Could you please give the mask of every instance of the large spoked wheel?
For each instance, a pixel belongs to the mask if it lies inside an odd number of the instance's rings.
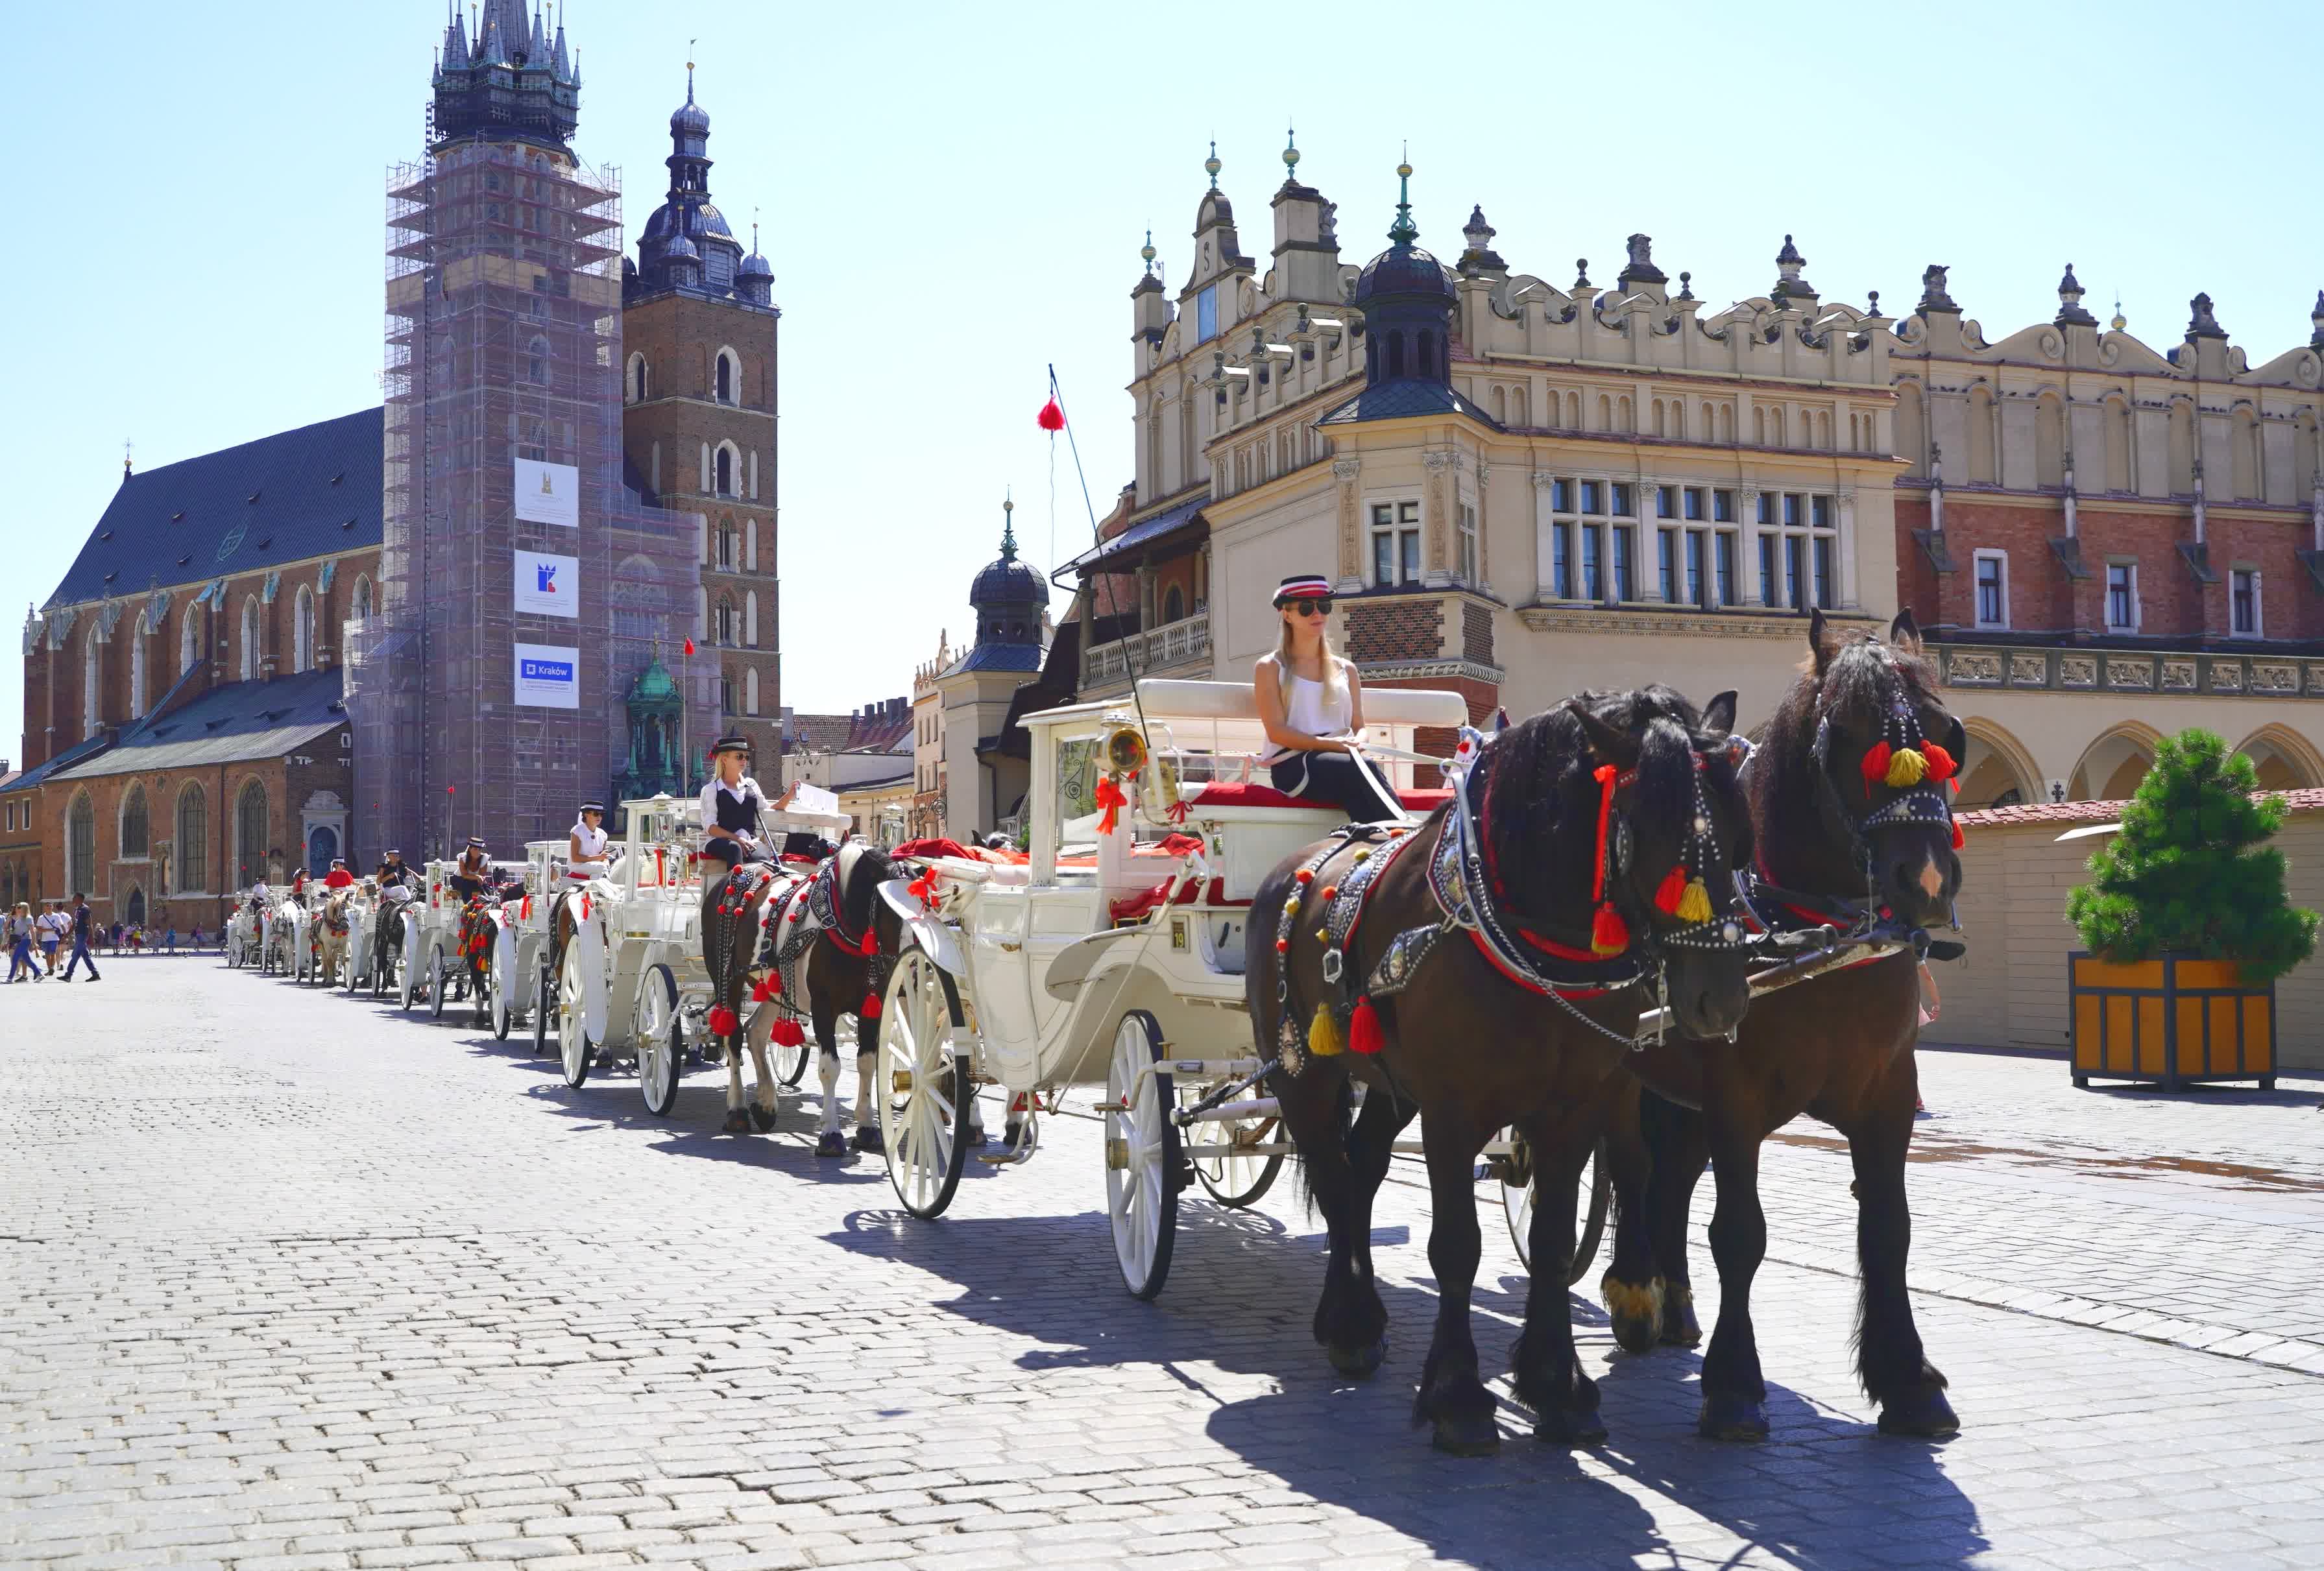
[[[683,1025],[678,1007],[678,988],[669,965],[656,964],[640,980],[635,1014],[634,1033],[638,1046],[640,1079],[646,1107],[655,1116],[667,1116],[673,1108],[681,1074],[685,1043]]]
[[[1153,1069],[1164,1052],[1161,1033],[1153,1016],[1141,1009],[1125,1013],[1117,1029],[1109,1070],[1105,1135],[1106,1195],[1119,1266],[1127,1289],[1139,1300],[1153,1300],[1165,1284],[1172,1259],[1182,1162],[1179,1131],[1169,1115],[1176,1102],[1171,1077]]]
[[[1610,1181],[1601,1148],[1592,1153],[1579,1186],[1574,1252],[1566,1270],[1565,1282],[1569,1287],[1581,1282],[1592,1265],[1601,1245],[1610,1199]],[[1502,1184],[1502,1196],[1508,1224],[1519,1257],[1530,1271],[1530,1232],[1536,1204],[1536,1186],[1529,1162],[1524,1159],[1522,1136],[1513,1136],[1518,1153],[1513,1158],[1527,1181],[1521,1185]]]
[[[955,1192],[965,1161],[973,1089],[948,1048],[956,997],[951,978],[917,945],[906,949],[891,973],[880,1020],[877,1093],[888,1173],[901,1203],[915,1217],[932,1219],[945,1212]]]
[[[560,1014],[558,1034],[565,1079],[568,1087],[577,1089],[584,1086],[590,1071],[594,1050],[586,1029],[581,949],[577,943],[567,946],[560,979],[558,1004]]]
[[[549,1020],[555,1006],[556,991],[553,973],[545,960],[538,970],[535,981],[535,998],[532,1015],[533,1055],[537,1057],[549,1052]]]
[[[1247,1208],[1268,1194],[1284,1162],[1281,1155],[1234,1154],[1222,1157],[1197,1157],[1193,1163],[1195,1174],[1206,1192],[1219,1204],[1233,1208]],[[1272,1117],[1201,1125],[1192,1135],[1194,1144],[1246,1146],[1273,1143],[1281,1136],[1280,1121]],[[1191,1099],[1194,1088],[1187,1088],[1186,1096]]]
[[[427,960],[429,984],[429,1001],[431,1019],[440,1019],[448,990],[448,969],[440,942],[429,945]]]
[[[490,968],[489,981],[491,1024],[495,1039],[505,1041],[510,1034],[513,1014],[511,997],[511,985],[513,980],[503,965],[496,948]]]

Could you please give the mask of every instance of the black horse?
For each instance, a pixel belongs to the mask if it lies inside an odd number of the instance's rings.
[[[1386,1317],[1370,1262],[1370,1210],[1398,1129],[1424,1112],[1433,1212],[1429,1251],[1441,1305],[1414,1412],[1444,1450],[1480,1454],[1499,1447],[1494,1399],[1480,1380],[1469,1302],[1480,1252],[1472,1164],[1497,1131],[1515,1125],[1531,1153],[1537,1185],[1526,1327],[1513,1352],[1518,1394],[1535,1411],[1541,1438],[1571,1442],[1601,1438],[1597,1393],[1574,1352],[1565,1290],[1578,1179],[1610,1112],[1632,1084],[1621,1071],[1640,1011],[1661,990],[1685,1031],[1722,1035],[1740,1018],[1748,998],[1739,924],[1711,903],[1749,847],[1748,822],[1735,776],[1731,693],[1702,715],[1675,691],[1659,688],[1581,695],[1485,744],[1465,783],[1467,817],[1440,808],[1376,876],[1361,866],[1388,846],[1330,841],[1286,860],[1260,884],[1248,928],[1247,997],[1261,1058],[1283,1057],[1269,1080],[1331,1235],[1330,1258],[1313,1333],[1342,1373],[1368,1376],[1384,1357]],[[1375,877],[1360,924],[1341,940],[1338,886]],[[1444,926],[1447,912],[1473,915],[1499,937]],[[1352,1129],[1342,1121],[1351,1078],[1367,1089]],[[1415,959],[1409,944],[1433,928],[1438,934]],[[1338,1016],[1352,1003],[1342,1052]]]
[[[1708,1160],[1714,1164],[1717,1200],[1709,1235],[1721,1285],[1720,1314],[1702,1368],[1701,1432],[1714,1438],[1757,1439],[1767,1434],[1764,1383],[1751,1318],[1750,1286],[1766,1248],[1766,1222],[1757,1194],[1758,1149],[1766,1136],[1804,1112],[1846,1136],[1854,1167],[1860,1279],[1856,1344],[1858,1375],[1886,1433],[1941,1437],[1959,1429],[1942,1375],[1926,1358],[1910,1305],[1905,1270],[1913,1229],[1904,1181],[1917,1101],[1918,956],[1907,950],[1771,994],[1755,1003],[1734,1042],[1676,1042],[1643,1051],[1632,1064],[1647,1089],[1638,1113],[1652,1163],[1644,1208],[1662,1293],[1661,1340],[1691,1346],[1700,1340],[1685,1253],[1690,1199]],[[1818,612],[1809,624],[1810,659],[1771,721],[1745,773],[1763,883],[1754,903],[1775,925],[1849,927],[1867,911],[1901,936],[1949,923],[1961,873],[1948,798],[1965,745],[1961,725],[1946,711],[1910,612],[1897,618],[1886,642],[1864,633],[1837,639]]]

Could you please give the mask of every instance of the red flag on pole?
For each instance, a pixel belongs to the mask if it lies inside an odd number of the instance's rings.
[[[696,653],[696,647],[692,639],[688,638],[684,640],[682,650],[683,654],[689,657]]]
[[[1063,429],[1066,423],[1063,409],[1053,396],[1042,407],[1037,416],[1037,423],[1041,429],[1053,433]]]

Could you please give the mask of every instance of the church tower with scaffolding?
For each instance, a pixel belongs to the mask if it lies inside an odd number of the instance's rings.
[[[658,654],[679,684],[694,735],[713,735],[712,659],[680,656],[700,602],[699,519],[651,506],[641,480],[622,471],[622,239],[619,171],[586,165],[574,152],[581,74],[563,29],[516,0],[485,0],[474,35],[455,6],[435,71],[425,157],[390,170],[389,191],[382,590],[378,609],[350,638],[346,703],[355,728],[357,858],[397,845],[412,862],[481,833],[495,856],[518,857],[523,841],[561,834],[579,800],[605,795],[627,762],[625,696]]]

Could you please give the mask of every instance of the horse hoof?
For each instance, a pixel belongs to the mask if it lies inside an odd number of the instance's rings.
[[[1384,1362],[1387,1344],[1384,1337],[1362,1348],[1326,1347],[1327,1356],[1335,1372],[1346,1378],[1360,1380],[1372,1376]]]
[[[1497,1424],[1490,1415],[1445,1418],[1435,1420],[1431,1443],[1435,1449],[1458,1456],[1482,1456],[1495,1455],[1501,1447],[1501,1437]]]
[[[1618,1344],[1625,1352],[1636,1355],[1644,1355],[1653,1351],[1657,1342],[1657,1318],[1654,1316],[1615,1315],[1610,1318],[1611,1330]]]
[[[1663,1345],[1689,1348],[1700,1346],[1704,1337],[1690,1297],[1674,1304],[1666,1301],[1661,1318],[1659,1339]]]
[[[748,1134],[753,1132],[751,1115],[741,1107],[733,1107],[726,1112],[722,1126],[723,1132],[735,1134]]]
[[[827,1129],[820,1135],[815,1153],[821,1158],[840,1158],[848,1155],[849,1147],[845,1137],[838,1129]]]
[[[1013,1150],[1018,1146],[1022,1128],[1021,1124],[1012,1121],[1004,1125],[1001,1139],[1005,1148]]]
[[[879,1127],[872,1124],[862,1124],[857,1126],[853,1140],[853,1149],[866,1153],[885,1155],[884,1141]]]
[[[1534,1438],[1542,1443],[1570,1447],[1596,1446],[1607,1440],[1609,1431],[1595,1410],[1579,1411],[1559,1410],[1539,1415],[1534,1431]]]
[[[1878,1420],[1878,1431],[1885,1435],[1924,1438],[1943,1438],[1958,1434],[1961,1423],[1941,1389],[1923,1388],[1885,1403]]]
[[[772,1130],[777,1121],[778,1114],[775,1108],[762,1108],[753,1103],[749,1108],[749,1116],[758,1132],[766,1133]]]
[[[1725,1441],[1756,1442],[1766,1439],[1770,1430],[1762,1401],[1738,1396],[1705,1395],[1699,1415],[1697,1429],[1702,1438]]]

